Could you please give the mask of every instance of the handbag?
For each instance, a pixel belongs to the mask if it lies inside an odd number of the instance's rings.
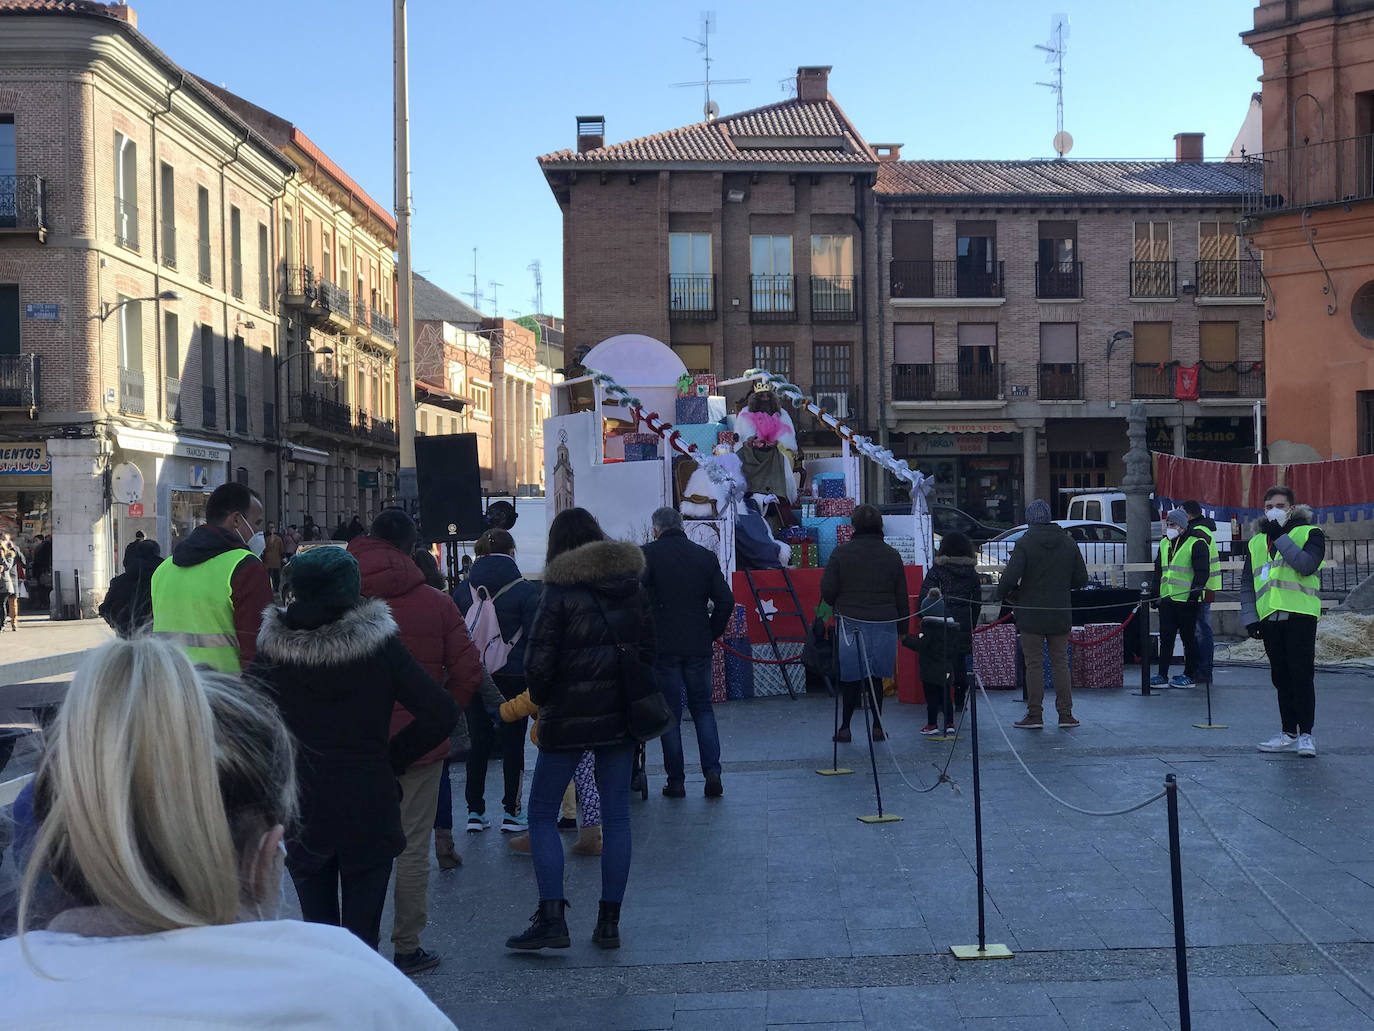
[[[677,718],[658,688],[653,668],[640,660],[638,646],[621,641],[599,596],[593,592],[593,597],[603,616],[616,647],[617,677],[626,699],[626,712],[628,732],[635,741],[643,743],[659,737],[675,725]]]

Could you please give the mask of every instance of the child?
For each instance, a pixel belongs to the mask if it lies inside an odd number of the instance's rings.
[[[941,590],[932,587],[917,614],[921,619],[916,636],[908,635],[902,642],[914,650],[920,658],[920,674],[927,705],[928,721],[921,733],[926,736],[945,736],[953,732],[952,663],[958,652],[956,639],[959,633],[957,620],[945,616],[945,606]]]

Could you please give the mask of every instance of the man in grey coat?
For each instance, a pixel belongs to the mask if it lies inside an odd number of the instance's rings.
[[[1043,729],[1043,677],[1039,676],[1044,648],[1048,645],[1060,729],[1080,726],[1073,714],[1068,655],[1068,643],[1072,622],[1070,590],[1087,585],[1087,572],[1082,553],[1063,528],[1051,522],[1051,511],[1045,500],[1035,499],[1026,507],[1027,530],[1018,541],[998,584],[998,598],[1011,601],[1027,672],[1027,714],[1014,726],[1024,729]]]

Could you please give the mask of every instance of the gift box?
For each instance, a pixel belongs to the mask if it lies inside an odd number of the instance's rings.
[[[704,454],[710,454],[713,450],[717,441],[719,430],[719,423],[683,423],[674,425],[673,429],[678,432],[679,438],[684,446],[694,445],[698,451]]]
[[[753,663],[753,697],[761,697],[787,694],[787,687],[782,675],[782,667],[777,665],[772,646],[765,644],[752,646],[752,655],[757,660],[767,660],[765,663]],[[800,662],[794,662],[787,667],[793,692],[800,694],[805,692],[805,674]],[[778,642],[778,652],[785,659],[801,656],[802,642]]]
[[[755,664],[745,657],[752,654],[748,638],[744,636],[724,640],[729,649],[724,652],[726,696],[730,701],[754,697],[755,691]]]
[[[974,668],[984,687],[1008,689],[1015,688],[1017,681],[1017,663],[1018,639],[1015,627],[1009,624],[998,624],[972,634]]]
[[[711,697],[712,702],[722,702],[727,700],[728,696],[727,689],[726,654],[719,639],[712,643],[712,656],[711,679],[712,686]]]
[[[813,540],[817,540],[817,530],[813,527],[809,527],[801,525],[793,525],[787,527],[784,532],[784,540],[789,543],[796,541]]]
[[[727,639],[732,639],[742,637],[747,637],[747,611],[745,606],[736,604],[733,609],[730,619],[722,636]]]
[[[1093,689],[1123,687],[1123,634],[1119,633],[1120,624],[1108,623],[1074,627],[1071,632],[1072,661],[1071,670],[1073,687]]]
[[[626,442],[624,449],[624,458],[625,462],[649,461],[655,460],[659,457],[657,443],[634,443]]]
[[[841,517],[848,518],[852,515],[855,508],[855,499],[846,497],[822,497],[817,504],[817,515],[821,517]]]
[[[652,444],[656,445],[660,437],[654,433],[644,433],[636,432],[621,435],[622,440],[626,443],[647,444]]]
[[[818,560],[821,567],[827,562],[837,543],[837,531],[839,526],[847,520],[839,517],[816,517],[803,517],[802,526],[817,530]]]
[[[819,562],[819,547],[816,541],[809,539],[788,541],[791,551],[789,563],[790,568],[818,568]]]
[[[817,503],[815,499],[810,499],[801,502],[798,507],[800,518],[806,519],[817,517]]]
[[[716,444],[725,444],[734,447],[738,442],[738,434],[730,430],[718,430],[716,440]]]
[[[916,542],[914,537],[893,535],[885,538],[886,543],[898,551],[904,565],[916,565]]]
[[[823,499],[836,499],[845,497],[845,478],[838,474],[830,474],[816,477],[816,486],[819,497]]]
[[[1043,683],[1046,691],[1053,690],[1053,679],[1051,659],[1050,660],[1048,641],[1042,648],[1042,671]],[[1067,658],[1070,674],[1070,687],[1074,686],[1073,681],[1073,673],[1075,662],[1074,646],[1071,639],[1067,647]]]
[[[846,543],[852,540],[854,533],[854,528],[852,524],[846,522],[837,527],[836,531],[837,545]]]
[[[691,383],[687,384],[685,380],[680,380],[678,389],[680,397],[707,396],[715,392],[716,378],[713,374],[691,374]]]
[[[675,401],[675,414],[674,423],[678,426],[685,424],[706,424],[710,422],[708,397],[695,395],[688,397],[678,397]]]

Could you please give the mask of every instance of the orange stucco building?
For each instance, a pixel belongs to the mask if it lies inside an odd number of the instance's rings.
[[[1246,200],[1240,230],[1243,245],[1262,253],[1267,295],[1266,354],[1269,461],[1282,463],[1334,459],[1374,453],[1374,0],[1264,0],[1254,11],[1254,28],[1241,36],[1262,60],[1263,192]]]

